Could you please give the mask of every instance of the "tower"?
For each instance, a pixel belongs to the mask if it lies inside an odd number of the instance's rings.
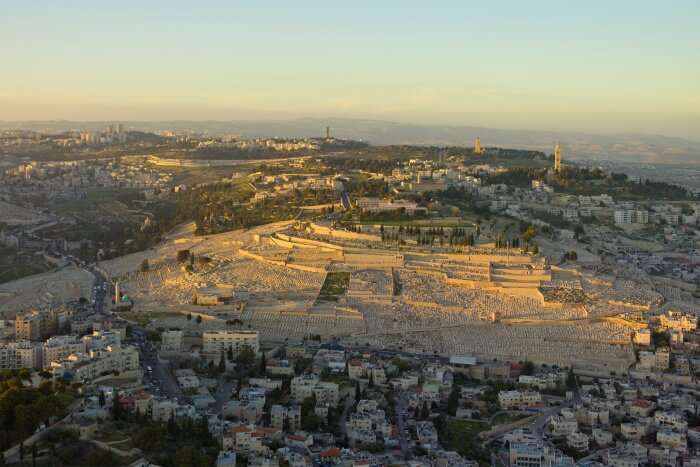
[[[474,144],[473,153],[478,155],[483,153],[483,150],[480,143],[480,138],[478,137],[475,138]]]
[[[326,139],[330,139],[331,137],[330,131],[330,127],[328,125],[326,128]]]
[[[119,281],[116,281],[115,286],[115,304],[119,305],[119,304],[121,301],[120,290],[120,286]]]
[[[554,172],[559,173],[561,169],[561,148],[559,143],[557,143],[555,147],[554,154]]]

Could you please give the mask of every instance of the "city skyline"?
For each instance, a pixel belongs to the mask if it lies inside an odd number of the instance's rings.
[[[413,3],[355,4],[341,7],[308,2],[292,7],[277,3],[263,7],[248,3],[195,5],[151,2],[147,7],[127,1],[107,9],[80,1],[68,7],[50,4],[10,5],[0,22],[0,52],[6,71],[0,79],[0,120],[264,120],[301,117],[366,118],[421,124],[452,124],[503,128],[604,133],[618,132],[677,136],[697,140],[700,68],[696,46],[700,37],[695,27],[700,8],[690,2],[677,1],[665,6],[646,1],[575,6],[541,2],[530,6],[504,0],[495,7],[444,2],[433,8],[422,8]]]

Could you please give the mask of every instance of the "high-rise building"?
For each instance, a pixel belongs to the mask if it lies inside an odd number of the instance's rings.
[[[52,312],[41,312],[36,310],[32,310],[18,315],[15,320],[15,328],[16,340],[21,340],[36,341],[45,339],[56,333],[57,325],[57,315]]]
[[[554,156],[554,172],[559,173],[561,169],[561,148],[559,143],[557,143],[555,147]]]
[[[328,125],[326,128],[326,139],[330,139],[331,137],[330,128]]]
[[[478,137],[475,138],[474,144],[473,153],[478,155],[483,153],[483,148],[481,147],[480,138]]]

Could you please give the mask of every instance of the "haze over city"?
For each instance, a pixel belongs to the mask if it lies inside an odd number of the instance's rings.
[[[578,132],[660,134],[698,140],[700,63],[698,22],[700,6],[694,1],[538,2],[503,1],[486,3],[448,1],[429,4],[422,2],[211,2],[118,2],[37,2],[5,2],[0,20],[0,56],[4,68],[0,81],[0,120],[272,120],[305,117],[344,117],[386,120],[409,123]]]

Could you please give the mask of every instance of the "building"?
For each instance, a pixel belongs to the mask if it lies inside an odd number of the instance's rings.
[[[639,351],[639,360],[638,367],[643,369],[656,370],[660,370],[662,371],[668,369],[670,365],[670,352],[666,349],[659,349],[654,352],[650,351]]]
[[[616,225],[644,224],[647,224],[649,221],[649,215],[648,211],[644,210],[624,209],[618,209],[614,211],[614,221]]]
[[[15,334],[17,340],[41,341],[56,333],[57,327],[57,317],[55,313],[33,310],[17,315],[15,322]]]
[[[327,382],[321,382],[315,375],[303,375],[292,378],[291,385],[291,396],[294,401],[300,403],[315,394],[317,404],[328,404],[334,406],[338,404],[339,396],[339,389],[337,383]]]
[[[566,436],[570,434],[578,431],[578,421],[574,418],[569,418],[562,416],[553,416],[550,420],[550,425],[553,435],[558,436]]]
[[[402,210],[407,214],[411,215],[418,211],[425,211],[425,208],[419,208],[416,203],[405,200],[397,200],[374,198],[364,197],[356,199],[356,206],[364,211],[372,213]]]
[[[182,348],[183,330],[165,330],[161,335],[161,350],[165,352],[180,352]]]
[[[54,362],[50,365],[54,375],[58,377],[62,377],[85,383],[90,382],[102,376],[113,374],[119,374],[127,371],[137,373],[140,371],[139,354],[136,348],[132,346],[124,347],[109,347],[104,350],[100,350],[92,351],[88,354],[72,354],[66,359],[60,362]]]
[[[647,328],[641,329],[635,331],[633,336],[633,340],[634,344],[643,346],[647,346],[651,345],[651,330]]]
[[[294,432],[300,429],[301,425],[301,407],[297,405],[294,405],[290,407],[286,407],[278,404],[276,404],[271,407],[271,426],[282,431],[285,427],[285,420],[288,427],[288,431]]]
[[[537,467],[574,466],[574,462],[572,458],[564,456],[541,442],[530,442],[520,443],[510,443],[509,450],[509,467]]]
[[[234,295],[233,287],[225,284],[219,284],[215,285],[210,285],[198,288],[195,292],[195,305],[214,306],[230,303],[233,299]]]
[[[673,330],[680,331],[692,331],[697,329],[698,318],[693,315],[676,311],[669,310],[665,313],[658,316],[658,321],[660,326]]]
[[[244,347],[248,347],[257,355],[259,348],[258,331],[232,331],[220,330],[218,331],[208,331],[204,332],[202,338],[203,342],[202,347],[202,353],[212,359],[219,358],[221,354],[227,352],[230,347],[235,357]]]
[[[589,439],[587,435],[580,432],[576,431],[569,434],[566,438],[567,446],[578,451],[583,452],[589,450]]]
[[[511,391],[502,391],[498,393],[498,398],[501,408],[505,409],[536,406],[541,403],[541,396],[539,392],[529,391],[520,391],[515,390]]]
[[[28,341],[19,341],[4,344],[0,344],[0,370],[13,370],[25,368],[30,369],[40,369],[42,364],[41,351],[41,347]]]
[[[86,345],[85,341],[77,336],[71,335],[65,335],[61,336],[54,336],[45,341],[42,347],[43,366],[46,368],[50,367],[52,362],[60,362],[72,354],[81,354],[86,352]]]
[[[121,334],[117,331],[102,330],[92,331],[92,334],[81,337],[87,350],[97,350],[106,348],[109,346],[117,346],[121,345]]]

